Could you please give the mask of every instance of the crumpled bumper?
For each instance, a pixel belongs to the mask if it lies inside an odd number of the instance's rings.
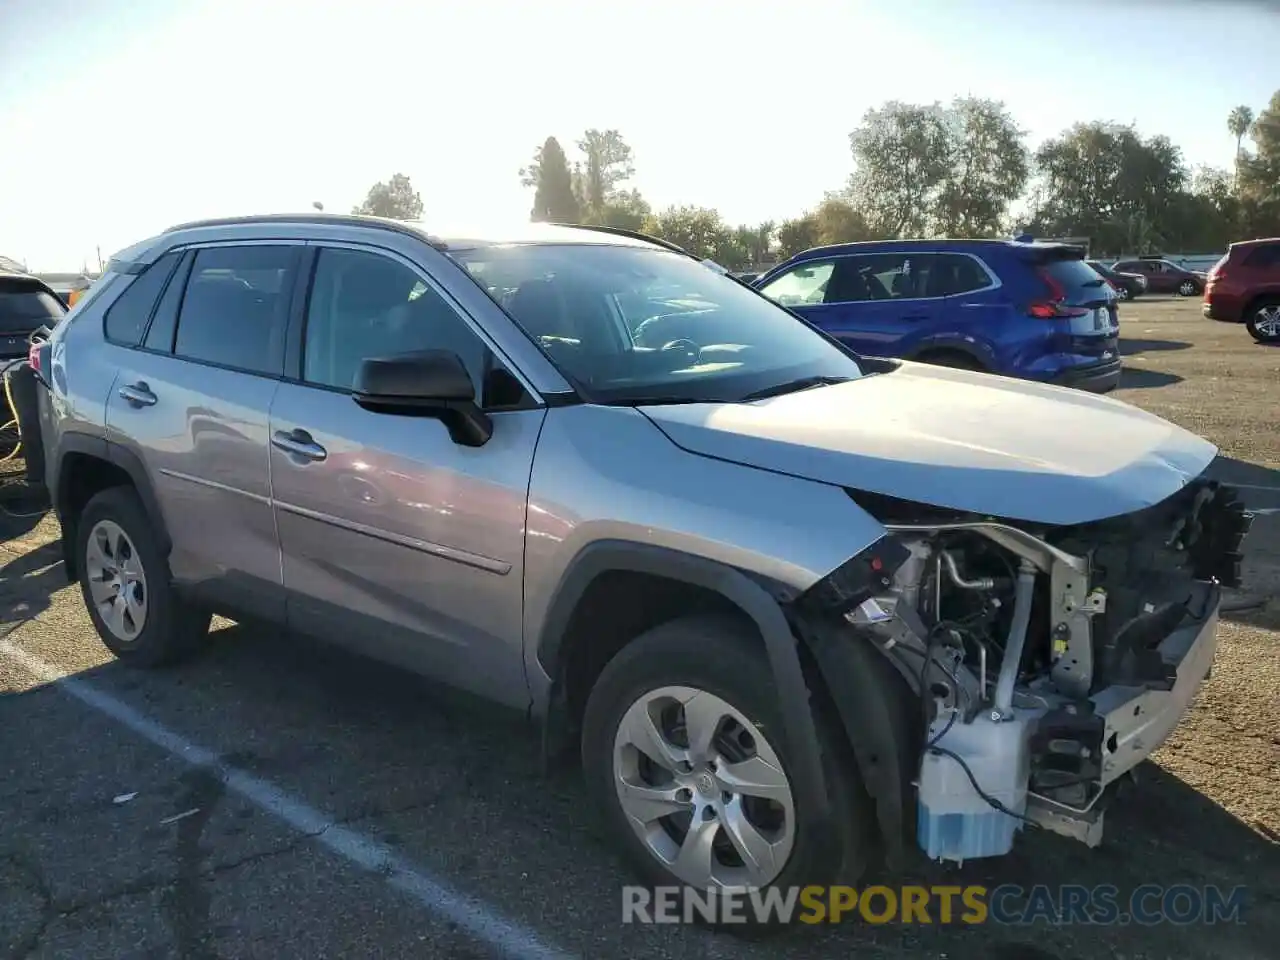
[[[1169,690],[1156,690],[1112,685],[1091,697],[1096,712],[1104,718],[1102,784],[1108,784],[1125,774],[1148,756],[1165,741],[1187,711],[1202,683],[1210,674],[1218,643],[1217,633],[1222,589],[1213,585],[1205,598],[1202,618],[1176,629],[1158,647],[1162,659],[1176,670],[1176,678]]]

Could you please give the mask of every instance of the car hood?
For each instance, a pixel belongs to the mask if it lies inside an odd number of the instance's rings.
[[[1131,405],[1088,393],[997,376],[905,362],[894,371],[754,402],[640,406],[641,411],[678,446],[699,455],[939,507],[1043,524],[1076,524],[1120,515],[1161,502],[1203,472],[1218,451],[1210,442]]]

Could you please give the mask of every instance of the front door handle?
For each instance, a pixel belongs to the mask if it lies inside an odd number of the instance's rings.
[[[902,321],[915,322],[919,322],[928,319],[928,314],[912,314],[902,317]]]
[[[151,406],[156,404],[158,399],[145,381],[140,381],[134,384],[122,386],[118,391],[118,395],[133,406],[138,407]]]
[[[325,460],[327,456],[327,452],[324,447],[315,442],[308,432],[299,428],[289,432],[277,431],[273,434],[271,441],[273,446],[292,455],[306,460],[319,462]]]

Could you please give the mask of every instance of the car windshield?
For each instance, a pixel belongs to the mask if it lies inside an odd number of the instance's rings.
[[[605,403],[735,401],[862,375],[855,358],[802,321],[741,284],[685,256],[648,247],[594,244],[497,245],[449,252],[506,311],[590,401]]]

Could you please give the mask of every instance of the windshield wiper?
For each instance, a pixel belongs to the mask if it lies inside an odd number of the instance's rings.
[[[837,376],[808,376],[772,385],[750,393],[741,398],[741,402],[759,400],[795,392],[820,386],[832,385],[847,382],[854,378]]]

